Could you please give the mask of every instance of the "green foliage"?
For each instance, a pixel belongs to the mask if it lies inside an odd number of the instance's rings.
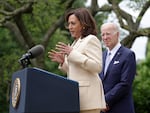
[[[85,7],[85,4],[84,3],[88,0],[76,0],[73,5],[73,8]]]
[[[63,15],[63,14],[65,10],[65,6],[64,8],[65,3],[64,3],[60,5],[60,1],[58,0],[48,0],[42,1],[44,0],[40,0],[34,5],[33,6],[33,10],[32,15],[24,15],[23,18],[24,21],[26,26],[27,26],[28,31],[30,31],[30,34],[31,32],[33,38],[36,43],[40,43],[42,39],[44,36],[44,35],[47,31],[51,27],[53,23],[55,23],[58,18]]]
[[[9,99],[10,89],[11,81],[10,81],[12,77],[13,72],[17,71],[20,67],[17,61],[18,61],[18,60],[15,53],[13,54],[8,55],[10,54],[8,54],[0,58],[0,62],[3,62],[0,65],[1,69],[0,76],[0,89],[1,87],[0,94],[0,103],[2,103],[4,104],[1,104],[0,111],[1,113],[5,113],[1,111],[6,110],[8,111]]]
[[[14,43],[12,38],[10,38],[10,34],[9,33],[6,29],[1,29],[0,27],[0,36],[1,34],[0,42],[4,42],[0,44],[0,63],[1,61],[0,65],[1,69],[0,67],[0,104],[1,102],[0,107],[1,105],[0,109],[0,113],[8,113],[9,107],[9,95],[10,89],[11,79],[13,72],[17,71],[20,67],[19,63],[18,62],[19,57],[18,56],[19,53],[22,53],[20,49],[19,48],[18,44]]]
[[[150,92],[150,70],[149,72],[150,66],[150,52],[148,52],[146,60],[137,65],[137,77],[136,75],[133,87],[133,94],[134,98],[135,106],[136,113],[149,113],[150,109],[149,107],[150,103],[150,94],[149,96]],[[149,50],[150,48],[150,43],[148,48]]]

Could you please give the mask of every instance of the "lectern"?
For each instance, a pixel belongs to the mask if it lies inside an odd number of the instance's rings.
[[[70,80],[66,78],[56,74],[37,68],[25,68],[23,69],[18,71],[13,74],[12,77],[11,89],[10,100],[9,113],[79,113],[80,109],[79,100],[79,93],[78,84],[76,81]]]

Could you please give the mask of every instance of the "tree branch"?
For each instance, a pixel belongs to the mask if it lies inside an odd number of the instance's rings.
[[[14,17],[23,13],[27,13],[32,11],[32,5],[34,4],[34,0],[33,2],[29,2],[21,7],[16,9],[15,11],[13,7],[8,4],[10,3],[4,2],[6,9],[10,9],[8,10],[0,10],[0,14],[4,16],[3,17],[0,21],[1,25],[3,25],[3,23],[4,23],[8,20],[10,20]]]
[[[64,22],[64,14],[61,16],[60,16],[58,20],[51,26],[50,27],[44,37],[43,42],[44,47],[48,47],[47,46],[49,42],[49,40],[50,38],[57,29],[57,28],[63,24]],[[67,1],[66,10],[72,7],[72,6],[75,1],[76,0],[69,0],[71,1]]]
[[[139,15],[136,20],[136,27],[138,27],[141,21],[143,16],[149,7],[150,5],[150,1],[147,1],[142,8],[142,9]]]
[[[4,26],[10,30],[14,35],[17,40],[22,47],[25,47],[25,49],[29,48],[27,47],[23,37],[21,33],[16,24],[13,23],[9,21],[9,22],[4,23]]]

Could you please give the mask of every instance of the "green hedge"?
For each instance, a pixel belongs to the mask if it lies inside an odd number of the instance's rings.
[[[149,51],[148,51],[150,47],[149,46],[147,51],[149,52],[147,55],[147,56],[146,60],[137,65],[137,76],[135,78],[133,86],[133,92],[135,107],[136,113],[149,113],[150,109],[149,104],[150,106],[150,70],[149,72],[150,66],[150,53]]]

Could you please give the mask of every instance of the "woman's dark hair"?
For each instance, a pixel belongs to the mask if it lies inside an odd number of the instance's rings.
[[[73,14],[77,17],[83,27],[81,32],[82,38],[88,36],[90,34],[97,35],[97,33],[96,24],[94,19],[90,12],[89,13],[88,9],[84,8],[79,8],[77,9],[71,10],[65,14],[67,15],[65,17],[66,22],[68,22],[69,16]]]

